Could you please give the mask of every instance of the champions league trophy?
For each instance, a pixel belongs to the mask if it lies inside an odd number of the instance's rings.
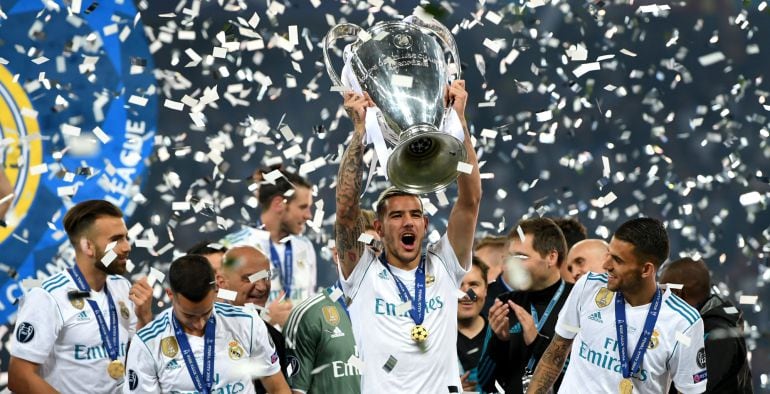
[[[367,31],[356,25],[345,23],[334,26],[325,37],[323,51],[327,73],[335,86],[368,93],[381,113],[377,122],[385,140],[394,146],[388,158],[386,168],[388,177],[394,186],[412,193],[428,193],[446,188],[458,176],[457,165],[466,158],[462,129],[453,133],[446,131],[448,121],[453,115],[457,126],[457,117],[444,104],[449,81],[460,78],[459,57],[455,41],[447,28],[435,20],[425,21],[415,16],[410,16],[401,21],[377,23]],[[347,83],[343,82],[333,68],[329,56],[329,49],[336,40],[347,37],[357,39],[345,48],[344,56],[346,64],[343,76]]]

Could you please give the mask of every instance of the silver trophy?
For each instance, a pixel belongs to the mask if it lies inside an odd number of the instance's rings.
[[[325,37],[323,49],[327,73],[335,86],[350,88],[343,83],[331,63],[328,51],[336,40],[347,37],[356,39],[347,48],[351,72],[362,90],[368,93],[383,115],[380,124],[385,140],[393,146],[393,151],[388,160],[386,168],[388,176],[394,186],[413,193],[427,193],[446,188],[457,176],[457,163],[466,159],[466,152],[462,141],[441,129],[449,112],[444,103],[449,82],[460,77],[460,67],[458,51],[453,37],[446,27],[435,21],[425,21],[412,15],[401,21],[377,23],[367,31],[356,25],[345,23],[334,26]]]

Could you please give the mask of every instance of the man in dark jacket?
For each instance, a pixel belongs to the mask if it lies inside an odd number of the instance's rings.
[[[704,323],[706,366],[708,376],[707,393],[753,393],[751,382],[751,374],[747,358],[747,351],[742,328],[743,321],[741,312],[733,304],[716,294],[711,294],[710,274],[704,262],[700,260],[696,261],[689,258],[684,258],[672,262],[665,266],[660,278],[660,283],[682,285],[681,289],[671,287],[672,291],[689,304],[699,310]]]
[[[528,283],[522,288],[499,295],[489,311],[489,323],[478,369],[479,383],[485,392],[496,392],[496,381],[506,393],[521,393],[526,389],[523,381],[532,373],[553,336],[558,315],[572,287],[560,278],[559,267],[566,254],[566,242],[560,228],[549,218],[534,218],[521,221],[509,234],[509,254],[519,262],[510,264],[520,264]]]

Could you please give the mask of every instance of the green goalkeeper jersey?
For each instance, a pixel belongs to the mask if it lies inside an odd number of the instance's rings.
[[[289,382],[293,390],[309,393],[360,393],[360,372],[357,367],[358,357],[350,319],[342,302],[345,297],[340,297],[339,302],[333,301],[329,296],[335,294],[333,287],[302,302],[293,309],[283,330],[286,340],[287,361],[290,375]]]

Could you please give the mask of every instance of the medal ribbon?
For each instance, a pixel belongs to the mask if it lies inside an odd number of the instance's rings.
[[[271,239],[270,244],[270,249],[271,259],[276,267],[280,270],[280,279],[282,287],[285,293],[286,298],[290,298],[293,275],[293,253],[291,243],[291,241],[285,242],[284,259],[282,263],[279,257],[278,253]]]
[[[413,299],[406,286],[392,271],[390,266],[385,257],[385,253],[380,254],[380,260],[395,280],[402,302],[410,301],[413,304],[409,311],[410,316],[416,325],[421,325],[424,320],[426,306],[425,302],[426,286],[426,281],[425,266],[426,254],[423,253],[415,275],[415,295]]]
[[[343,291],[343,294],[339,297],[337,301],[343,309],[348,316],[350,316],[345,299],[345,296]],[[330,290],[330,294],[332,292],[335,287],[340,289],[341,292],[342,290],[342,286],[340,280],[338,280],[334,288],[333,286]]]
[[[545,324],[549,317],[555,306],[558,302],[565,288],[565,282],[562,280],[559,287],[552,297],[546,309],[543,314],[542,318],[538,319],[538,314],[533,304],[530,306],[531,314],[535,323],[538,334]],[[535,358],[534,353],[530,359],[527,366],[526,370],[528,374],[532,373],[534,368]]]
[[[615,307],[616,327],[619,355],[619,361],[621,365],[621,370],[623,378],[629,378],[640,370],[643,360],[644,355],[647,350],[658,316],[661,305],[662,297],[662,292],[659,287],[656,292],[646,318],[643,331],[635,348],[632,356],[630,360],[628,358],[627,333],[627,328],[625,310],[625,300],[621,292],[617,292],[615,296]]]
[[[97,321],[102,342],[110,360],[115,361],[119,355],[119,335],[117,311],[106,282],[104,283],[104,291],[107,299],[110,319],[109,329],[103,315],[96,301],[89,298],[87,300],[92,309]],[[79,291],[90,293],[91,289],[76,263],[73,268],[67,270],[77,285]]]
[[[196,361],[194,353],[191,348],[186,334],[172,311],[173,319],[174,333],[189,374],[193,382],[196,389],[199,393],[210,393],[214,382],[214,362],[215,350],[214,352],[216,321],[213,310],[206,324],[204,339],[204,365],[202,374]]]

